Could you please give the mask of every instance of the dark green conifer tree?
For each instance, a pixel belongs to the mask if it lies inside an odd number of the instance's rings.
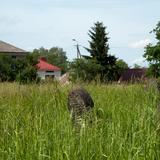
[[[89,42],[90,48],[86,48],[89,53],[90,51],[90,58],[96,60],[97,63],[101,65],[101,70],[99,74],[100,76],[101,81],[109,81],[114,79],[114,70],[116,61],[116,57],[108,54],[109,49],[109,45],[108,40],[109,40],[108,33],[106,33],[106,27],[101,22],[97,22],[93,25],[95,26],[90,28],[92,29],[88,31],[90,32],[88,33],[91,40]]]

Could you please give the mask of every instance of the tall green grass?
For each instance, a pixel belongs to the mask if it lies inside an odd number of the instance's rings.
[[[140,85],[130,85],[126,86],[120,85],[97,85],[93,84],[85,86],[93,98],[95,105],[92,115],[92,123],[86,123],[85,127],[81,128],[78,133],[75,130],[70,119],[70,115],[67,109],[67,93],[71,86],[61,87],[55,84],[31,85],[22,85],[7,83],[1,83],[0,86],[0,159],[3,160],[65,160],[99,160],[103,159],[112,160],[160,160],[160,127],[159,116],[156,109],[158,96],[154,88],[147,88],[147,89]]]

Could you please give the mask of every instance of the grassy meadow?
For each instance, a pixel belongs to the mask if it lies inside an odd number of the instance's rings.
[[[151,87],[147,88],[142,85],[95,85],[97,84],[84,85],[91,95],[94,101],[95,105],[92,115],[92,123],[86,122],[85,127],[83,125],[77,134],[76,130],[72,124],[69,113],[67,109],[67,96],[68,92],[71,88],[71,86],[59,86],[55,84],[27,85],[19,85],[15,83],[0,83],[0,160],[105,160],[160,160],[160,123],[159,118],[160,116],[156,109],[158,96],[155,89]]]

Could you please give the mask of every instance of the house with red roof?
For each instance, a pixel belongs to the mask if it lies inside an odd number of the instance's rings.
[[[47,61],[45,57],[41,57],[39,60],[39,63],[36,65],[38,77],[39,77],[43,80],[48,79],[48,78],[50,79],[55,79],[53,78],[58,79],[61,77],[61,68],[60,68],[49,63]]]

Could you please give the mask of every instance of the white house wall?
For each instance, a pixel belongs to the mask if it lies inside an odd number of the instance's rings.
[[[61,76],[61,71],[48,72],[44,71],[37,71],[38,77],[39,77],[43,80],[45,80],[45,76],[49,75],[47,76],[53,76],[54,74],[55,79],[59,79]]]
[[[54,74],[55,78],[58,79],[61,77],[61,71],[55,71]]]

